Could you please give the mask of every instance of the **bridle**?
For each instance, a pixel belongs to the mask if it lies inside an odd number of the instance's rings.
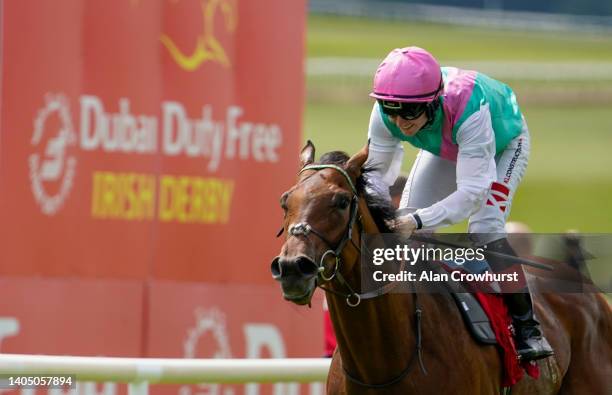
[[[303,222],[291,225],[288,230],[289,234],[294,236],[301,235],[308,236],[309,233],[313,233],[323,241],[329,248],[321,255],[318,265],[318,276],[325,282],[332,281],[335,277],[350,293],[345,294],[323,287],[317,280],[317,286],[327,291],[335,293],[345,297],[346,304],[351,307],[355,307],[359,305],[363,296],[356,292],[354,290],[343,277],[339,270],[341,259],[341,254],[350,239],[352,245],[360,252],[360,248],[352,241],[352,232],[358,216],[358,195],[357,190],[352,180],[346,171],[339,166],[331,164],[322,164],[320,165],[307,165],[301,169],[298,175],[308,170],[320,170],[330,168],[335,170],[342,174],[350,186],[352,193],[349,209],[349,220],[343,236],[334,249],[331,242],[320,232],[307,223]],[[335,259],[335,263],[333,271],[328,277],[325,273],[325,260],[328,255],[332,255]]]
[[[317,286],[327,292],[344,297],[347,305],[353,308],[358,306],[362,300],[371,299],[384,295],[397,286],[398,282],[394,281],[372,291],[364,293],[357,293],[344,278],[339,269],[341,262],[341,254],[349,241],[360,252],[360,248],[352,241],[352,230],[358,219],[358,195],[356,187],[347,172],[339,166],[333,164],[306,165],[299,171],[298,175],[308,170],[319,170],[331,168],[342,174],[349,185],[353,194],[350,205],[349,219],[346,230],[335,249],[326,237],[306,222],[301,222],[293,224],[288,227],[288,233],[292,236],[302,235],[306,237],[311,233],[320,238],[329,248],[322,255],[317,266],[317,278],[321,278],[325,282],[331,281],[335,278],[341,285],[347,289],[348,293],[340,292],[324,286],[317,281]],[[371,389],[382,389],[393,385],[403,380],[411,370],[414,361],[418,358],[419,364],[423,373],[427,374],[422,359],[422,340],[421,325],[422,311],[418,298],[418,294],[414,288],[414,283],[410,282],[414,293],[416,329],[416,341],[415,350],[407,366],[398,376],[384,383],[378,384],[368,384],[354,377],[343,367],[344,374],[353,383]],[[326,276],[324,261],[327,255],[333,255],[335,259],[334,270],[330,276]],[[277,237],[281,235],[284,227],[277,233]]]
[[[315,229],[306,222],[302,222],[290,225],[287,232],[292,236],[302,235],[306,237],[311,233],[320,238],[329,248],[321,256],[317,265],[318,278],[326,282],[332,281],[335,278],[342,286],[348,290],[348,294],[325,287],[317,281],[317,286],[325,291],[344,297],[348,306],[352,307],[356,307],[364,300],[371,299],[386,294],[399,284],[396,282],[392,282],[374,290],[363,293],[356,292],[345,279],[339,270],[341,262],[341,254],[349,241],[359,253],[361,249],[356,245],[352,239],[352,233],[355,223],[362,223],[358,217],[358,192],[352,180],[346,171],[339,166],[331,164],[321,164],[303,166],[298,175],[308,170],[320,170],[330,168],[335,170],[343,175],[350,187],[353,194],[350,204],[349,219],[346,230],[342,238],[334,249],[332,243],[320,232]],[[325,260],[328,255],[332,255],[335,259],[335,263],[333,271],[328,277],[325,273]],[[282,230],[278,235],[282,234]]]

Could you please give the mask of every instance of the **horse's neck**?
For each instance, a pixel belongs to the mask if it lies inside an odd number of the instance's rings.
[[[362,301],[358,307],[349,307],[342,296],[328,294],[328,303],[344,367],[352,374],[367,382],[380,382],[388,379],[390,374],[401,371],[405,366],[408,356],[415,350],[414,317],[414,294],[389,294]],[[349,272],[341,272],[349,284],[356,290],[360,289],[360,254],[355,248],[350,248],[342,255],[342,259],[353,264],[346,266],[354,268]],[[362,226],[365,233],[374,234],[379,232],[365,204],[361,202],[360,209]],[[347,293],[346,289],[336,283],[334,287],[337,291]],[[353,232],[357,244],[359,235]],[[395,362],[399,366],[392,366]]]

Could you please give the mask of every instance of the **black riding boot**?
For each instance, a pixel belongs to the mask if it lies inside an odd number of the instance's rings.
[[[525,288],[523,292],[519,293],[504,293],[503,297],[512,318],[515,331],[515,341],[518,354],[523,361],[537,360],[553,355],[553,351],[550,345],[543,335],[540,329],[540,325],[535,316],[531,298],[529,291],[527,282],[525,280]],[[517,256],[505,237],[487,245],[487,250],[502,253],[508,255]],[[498,271],[509,265],[501,258],[490,255],[487,257],[491,267],[494,271]]]

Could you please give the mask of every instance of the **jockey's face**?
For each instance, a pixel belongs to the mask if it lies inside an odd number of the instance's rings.
[[[415,119],[411,120],[407,120],[397,115],[388,115],[390,119],[400,130],[404,135],[409,136],[414,136],[427,122],[427,116],[425,111],[420,116]]]

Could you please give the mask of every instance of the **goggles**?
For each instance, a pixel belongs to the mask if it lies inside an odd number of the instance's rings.
[[[389,116],[398,116],[406,120],[413,120],[417,118],[423,114],[426,110],[429,104],[425,102],[412,103],[400,102],[385,100],[378,100],[381,107],[383,113]]]

